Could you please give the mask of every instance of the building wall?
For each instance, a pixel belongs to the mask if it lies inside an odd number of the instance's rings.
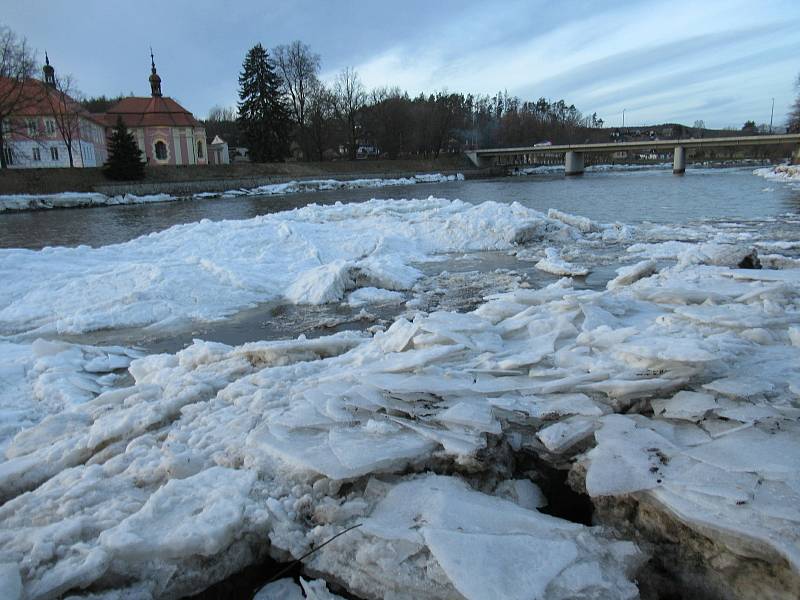
[[[11,153],[11,168],[56,168],[69,167],[69,153],[53,118],[45,116],[18,118],[11,133],[7,134],[4,145]],[[93,167],[102,165],[108,156],[104,128],[96,123],[80,117],[78,130],[72,141],[73,167]]]
[[[230,160],[228,144],[224,142],[224,144],[211,145],[209,148],[209,157],[208,155],[209,164],[215,165],[226,164],[230,164]]]
[[[144,153],[148,166],[208,164],[208,151],[206,141],[205,129],[201,127],[194,128],[159,126],[153,127],[137,128],[133,130],[140,148]],[[166,158],[158,159],[156,152],[156,145],[159,141],[166,146]],[[202,156],[198,156],[198,142],[202,147]]]

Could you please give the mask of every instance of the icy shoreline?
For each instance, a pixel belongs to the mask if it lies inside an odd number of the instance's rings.
[[[662,593],[748,598],[797,596],[800,582],[800,272],[792,255],[760,255],[757,249],[795,253],[793,242],[763,239],[720,223],[699,228],[598,223],[581,216],[489,202],[477,206],[431,198],[306,208],[246,221],[185,225],[106,249],[54,249],[0,252],[0,275],[14,283],[0,314],[5,330],[26,339],[0,341],[0,379],[12,384],[0,397],[7,427],[0,432],[0,589],[19,587],[23,598],[172,598],[200,591],[268,555],[284,563],[300,556],[350,526],[361,525],[304,560],[304,570],[366,598],[635,598],[660,584]],[[414,263],[449,251],[504,250],[549,272],[580,274],[606,245],[620,246],[618,272],[603,290],[584,289],[568,276],[537,289],[518,286],[489,296],[472,312],[411,310],[384,329],[234,346],[198,340],[181,352],[147,355],[124,348],[28,340],[38,334],[133,326],[137,319],[165,326],[187,317],[218,318],[260,294],[276,293],[293,302],[402,302],[393,287],[405,289],[417,278]],[[584,493],[595,510],[592,527],[550,515],[554,472],[566,473],[573,493]],[[159,308],[186,287],[209,289],[184,312],[176,301],[163,315]],[[108,305],[86,296],[93,285]],[[203,242],[181,253],[192,238]]]
[[[793,165],[784,164],[773,167],[757,169],[753,171],[754,174],[768,179],[789,182],[800,182],[800,165]]]
[[[292,181],[244,189],[235,189],[222,192],[202,192],[187,196],[178,196],[167,194],[142,195],[128,194],[113,196],[97,193],[67,192],[56,194],[42,194],[0,195],[0,213],[5,212],[39,210],[58,208],[72,208],[137,204],[208,198],[225,198],[254,195],[283,195],[302,192],[310,192],[343,189],[376,188],[463,180],[463,174],[447,175],[435,173],[431,174],[420,174],[410,177],[383,179],[378,178],[345,180],[328,179]]]

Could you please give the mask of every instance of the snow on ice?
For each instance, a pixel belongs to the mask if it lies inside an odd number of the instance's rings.
[[[422,200],[372,201],[356,204],[325,206],[312,205],[288,212],[266,215],[243,221],[201,222],[177,226],[120,244],[102,247],[48,248],[38,251],[18,249],[0,250],[0,335],[25,335],[77,334],[104,329],[144,328],[148,332],[184,326],[193,321],[215,321],[262,302],[285,299],[296,304],[318,304],[344,300],[346,293],[362,286],[396,291],[409,290],[422,273],[412,265],[443,253],[509,249],[532,240],[580,238],[578,229],[520,205],[488,202],[478,205],[432,198]]]
[[[332,598],[325,580],[364,598],[637,598],[640,568],[659,549],[654,539],[622,537],[608,510],[630,501],[655,507],[660,519],[673,519],[698,542],[701,563],[726,575],[703,580],[722,596],[734,589],[777,597],[800,586],[800,269],[738,269],[750,246],[711,247],[702,242],[673,253],[671,264],[659,267],[651,257],[621,268],[605,290],[584,289],[567,276],[539,289],[520,288],[487,297],[474,312],[408,313],[383,330],[231,346],[199,340],[177,353],[142,356],[128,350],[51,342],[2,341],[0,376],[12,386],[0,399],[17,424],[6,431],[0,477],[0,583],[21,598],[173,598],[195,593],[266,556],[287,562],[319,547],[303,562],[318,580],[299,582],[307,598]],[[108,249],[9,251],[2,255],[4,273],[47,272],[49,287],[15,281],[0,314],[5,332],[28,334],[161,324],[196,314],[213,319],[277,293],[298,302],[389,302],[418,277],[413,263],[437,253],[599,241],[622,229],[559,213],[545,216],[517,205],[469,204],[432,199],[309,208],[241,222],[189,224]],[[605,510],[592,527],[546,514],[545,475],[536,469],[517,470],[525,456],[553,469],[570,468],[570,480]],[[297,583],[279,580],[260,590],[258,598],[303,597]],[[93,285],[115,301],[82,313]],[[180,292],[209,284],[187,315]],[[321,544],[352,525],[360,525],[320,549]]]
[[[463,174],[449,175],[434,174],[419,174],[412,177],[392,178],[388,179],[382,178],[343,180],[307,180],[265,185],[253,188],[229,190],[224,192],[204,192],[195,194],[191,197],[196,199],[253,195],[257,196],[282,195],[303,192],[310,192],[343,189],[376,188],[423,183],[438,183],[450,181],[463,180]],[[0,212],[60,208],[68,208],[164,202],[189,199],[187,197],[164,194],[139,195],[129,194],[110,196],[100,193],[72,192],[65,192],[54,194],[30,194],[0,195]]]
[[[767,167],[756,169],[752,172],[756,175],[769,179],[788,182],[800,182],[800,165],[793,165],[784,164],[773,167]]]

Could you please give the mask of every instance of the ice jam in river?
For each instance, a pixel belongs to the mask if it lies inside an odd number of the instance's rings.
[[[796,214],[753,224],[710,222],[698,226],[602,223],[557,210],[542,213],[517,204],[471,204],[433,198],[304,208],[248,220],[186,224],[115,246],[0,251],[0,411],[0,499],[0,590],[9,598],[177,598],[198,592],[267,557],[284,563],[304,556],[304,579],[271,582],[258,598],[332,598],[327,586],[364,598],[653,598],[672,593],[694,597],[795,598],[800,594],[800,289]],[[101,346],[58,338],[101,331],[172,331],[194,322],[220,319],[270,299],[300,305],[397,306],[395,316],[366,330],[233,345],[199,340],[174,353],[153,354],[127,345]],[[425,304],[424,265],[467,257],[491,251],[550,277],[537,283],[507,272],[504,288],[475,299],[475,309],[461,312]],[[586,285],[586,275],[599,268],[612,272],[601,285]]]

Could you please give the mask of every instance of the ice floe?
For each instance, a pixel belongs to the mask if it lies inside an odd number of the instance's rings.
[[[756,589],[785,594],[800,585],[800,305],[800,269],[738,269],[739,245],[710,246],[693,243],[694,258],[659,266],[652,258],[621,268],[605,289],[585,289],[567,276],[539,289],[517,289],[490,295],[474,312],[409,312],[385,329],[233,346],[198,340],[178,353],[141,356],[123,348],[2,341],[0,376],[13,384],[2,402],[45,403],[40,414],[7,431],[0,473],[0,582],[28,597],[179,597],[197,592],[266,556],[286,562],[308,554],[303,566],[318,582],[300,581],[307,598],[331,598],[323,579],[365,598],[636,598],[640,570],[648,559],[659,561],[657,531],[622,540],[623,523],[602,517],[592,527],[548,514],[547,470],[569,470],[569,480],[602,507],[650,503],[654,523],[673,518],[683,536],[695,536],[708,572],[746,571]],[[182,264],[181,246],[195,235],[222,257],[196,257],[206,272],[223,273],[226,288],[279,294],[297,301],[396,302],[391,292],[414,280],[413,263],[438,252],[509,248],[524,239],[544,244],[598,242],[610,227],[559,213],[549,217],[516,205],[468,204],[430,199],[305,209],[239,223],[184,226],[112,249],[144,262],[154,238],[169,260]],[[67,257],[94,271],[95,281],[111,276],[98,249],[61,256],[62,249],[8,253],[30,269],[47,259],[67,270]],[[52,322],[28,320],[20,300],[2,323],[20,333]],[[147,302],[166,301],[174,289],[151,290],[155,277],[128,294]],[[260,590],[262,598],[302,596],[296,584],[282,581]],[[719,576],[705,582],[720,597],[731,593],[736,581]],[[310,257],[302,270],[282,273],[280,251],[293,260]],[[77,270],[62,279],[64,292],[87,289]],[[17,290],[7,297],[46,300],[43,290]],[[70,323],[78,292],[57,318]],[[229,298],[207,314],[218,315],[238,305]],[[681,560],[659,566],[677,577]],[[219,302],[223,286],[208,292]],[[283,279],[268,278],[272,267]]]
[[[147,331],[184,327],[194,321],[215,321],[261,302],[283,300],[299,304],[318,304],[343,300],[347,292],[366,286],[396,291],[409,290],[422,274],[414,265],[444,253],[510,249],[524,243],[581,238],[580,230],[559,220],[520,205],[488,202],[478,205],[432,198],[421,200],[376,200],[355,204],[327,206],[310,205],[296,210],[242,221],[202,222],[177,226],[123,243],[104,247],[48,248],[38,251],[15,249],[0,249],[0,335],[26,335],[78,334],[98,330],[143,328]],[[590,229],[601,230],[596,223]]]

